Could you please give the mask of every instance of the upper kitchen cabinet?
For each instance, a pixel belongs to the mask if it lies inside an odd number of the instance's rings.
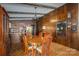
[[[57,16],[58,20],[63,21],[61,20],[66,20],[67,14],[67,8],[64,4],[64,6],[61,6],[61,7],[57,9]]]

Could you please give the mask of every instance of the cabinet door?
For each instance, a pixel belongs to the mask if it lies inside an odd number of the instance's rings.
[[[57,16],[58,20],[62,21],[66,19],[66,15],[67,11],[66,6],[63,6],[57,9]]]
[[[62,22],[58,22],[56,28],[56,32],[57,42],[59,42],[61,44],[66,45],[66,26],[67,26],[65,22],[66,21],[60,21]]]
[[[3,19],[2,24],[3,22],[2,26],[3,24],[2,28],[3,32],[3,46],[4,48],[3,49],[5,52],[4,54],[6,54],[6,47],[7,39],[7,22],[6,15],[3,15]]]

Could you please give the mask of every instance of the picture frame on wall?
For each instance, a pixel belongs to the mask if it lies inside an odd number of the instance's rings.
[[[73,23],[71,29],[72,32],[77,32],[77,23]]]

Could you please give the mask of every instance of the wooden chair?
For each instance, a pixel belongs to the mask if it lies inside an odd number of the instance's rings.
[[[50,53],[50,47],[52,40],[52,35],[49,33],[44,33],[44,36],[42,40],[42,55],[45,56],[47,55],[47,57]]]
[[[32,36],[28,34],[27,35],[23,35],[23,43],[24,51],[25,55],[28,55],[28,43],[30,39],[31,41],[32,37]]]

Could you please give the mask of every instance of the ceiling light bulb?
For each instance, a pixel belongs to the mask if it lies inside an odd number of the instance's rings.
[[[46,29],[46,26],[43,26],[42,29]]]

